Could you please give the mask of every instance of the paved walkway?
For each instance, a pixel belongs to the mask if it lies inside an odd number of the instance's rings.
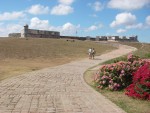
[[[103,96],[97,92],[95,91],[84,82],[83,77],[83,73],[90,67],[112,58],[114,58],[128,53],[136,49],[134,48],[133,48],[125,46],[119,46],[121,47],[117,50],[113,50],[115,51],[100,56],[98,57],[94,60],[85,59],[85,60],[73,62],[59,66],[51,68],[44,69],[37,71],[32,72],[15,77],[1,81],[0,84],[0,113],[126,113],[118,107]]]

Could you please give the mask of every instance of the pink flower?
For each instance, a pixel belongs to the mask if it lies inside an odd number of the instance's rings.
[[[114,82],[111,80],[108,82],[111,84]]]
[[[118,86],[117,85],[117,83],[114,83],[114,87]]]
[[[103,84],[107,83],[105,82],[107,81],[102,81]]]
[[[120,74],[120,78],[124,77],[123,76],[123,74]]]
[[[117,84],[117,87],[120,87],[120,84]]]
[[[127,59],[128,59],[132,58],[133,54],[131,52],[129,55],[128,53]]]
[[[121,72],[123,75],[125,71],[123,70]]]

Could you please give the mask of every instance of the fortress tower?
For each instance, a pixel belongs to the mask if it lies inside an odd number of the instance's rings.
[[[24,36],[26,39],[28,32],[28,27],[27,23],[24,27]]]
[[[24,28],[21,33],[21,37],[24,38],[26,38],[28,33],[28,26],[27,23],[24,27]]]

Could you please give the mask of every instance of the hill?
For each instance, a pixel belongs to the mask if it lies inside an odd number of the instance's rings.
[[[49,67],[60,65],[66,63],[68,63],[75,60],[79,60],[83,58],[87,58],[88,57],[87,50],[92,47],[96,49],[96,55],[99,55],[112,50],[116,48],[114,47],[98,43],[97,43],[90,41],[81,41],[77,40],[73,41],[64,39],[56,39],[36,38],[32,38],[28,40],[15,38],[1,38],[0,41],[0,63],[1,61],[0,70],[0,80],[16,75],[24,73],[30,71],[32,71],[44,68]]]
[[[128,43],[130,42],[119,42],[122,44],[130,46],[136,47],[138,50],[134,52],[134,54],[140,56],[140,57],[146,59],[144,58],[149,59],[150,57],[150,43],[144,43],[132,42]]]

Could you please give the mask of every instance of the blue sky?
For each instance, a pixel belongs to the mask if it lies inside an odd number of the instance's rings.
[[[93,37],[97,36],[110,35],[128,36],[137,35],[140,42],[150,42],[150,0],[12,0],[14,1],[6,0],[0,0],[0,36],[8,36],[8,33],[17,32],[21,32],[25,24],[29,24],[29,28],[36,29],[47,30],[60,31],[61,35],[93,36]],[[77,35],[76,33],[77,30]]]

